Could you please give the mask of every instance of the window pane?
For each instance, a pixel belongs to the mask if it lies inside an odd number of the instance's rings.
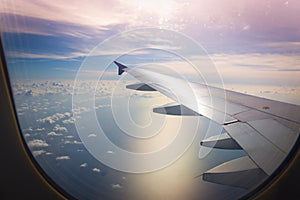
[[[286,160],[298,137],[300,122],[300,110],[299,21],[295,20],[300,8],[299,2],[257,1],[252,2],[214,1],[207,2],[197,1],[141,1],[102,1],[87,3],[76,1],[71,3],[51,1],[40,3],[17,1],[6,2],[0,7],[2,36],[7,64],[18,118],[26,143],[38,164],[55,183],[72,196],[79,199],[236,199],[249,194],[268,180]]]

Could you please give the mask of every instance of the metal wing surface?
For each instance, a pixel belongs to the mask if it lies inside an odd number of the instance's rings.
[[[203,180],[226,185],[246,188],[250,188],[257,184],[261,180],[271,175],[283,162],[293,147],[298,138],[300,130],[300,106],[267,99],[218,88],[188,81],[179,76],[174,77],[164,73],[141,68],[129,68],[115,61],[119,68],[119,76],[125,71],[140,81],[137,87],[131,86],[126,87],[132,89],[145,88],[144,91],[157,91],[172,99],[179,104],[178,107],[166,107],[168,114],[173,113],[180,114],[179,109],[183,107],[189,110],[193,113],[197,113],[206,117],[223,126],[227,133],[225,133],[202,140],[201,145],[212,148],[231,149],[242,149],[248,154],[247,158],[233,160],[211,169],[203,174]],[[253,178],[249,181],[250,176],[261,177],[259,178]],[[238,180],[231,175],[238,175]],[[159,112],[159,107],[153,110]]]

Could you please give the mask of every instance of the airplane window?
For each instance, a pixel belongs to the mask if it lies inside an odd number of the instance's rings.
[[[300,3],[295,0],[287,1],[265,0],[245,1],[181,1],[177,0],[157,1],[100,1],[88,3],[80,1],[66,2],[49,1],[27,2],[16,0],[4,2],[0,7],[1,21],[1,35],[17,117],[24,140],[33,158],[47,177],[66,193],[76,199],[235,199],[250,197],[279,173],[294,151],[300,129],[300,108],[299,21],[295,20],[300,8]]]

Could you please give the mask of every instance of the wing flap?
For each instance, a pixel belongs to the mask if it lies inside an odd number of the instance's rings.
[[[266,174],[271,175],[277,168],[282,162],[285,159],[286,155],[283,151],[278,148],[270,141],[263,136],[248,124],[240,122],[228,125],[223,127],[231,137],[246,151],[249,156]]]
[[[242,149],[238,143],[231,137],[226,133],[222,133],[222,134],[210,137],[201,141],[200,144],[200,145],[213,148],[226,149]]]
[[[225,185],[242,188],[249,189],[255,186],[268,177],[266,173],[262,170],[256,166],[256,165],[250,158],[246,156],[229,161],[222,164],[209,170],[202,175],[202,180],[210,182]]]
[[[200,114],[188,108],[183,105],[173,104],[172,105],[168,104],[160,107],[153,108],[153,112],[155,113],[171,115],[189,116],[201,116]]]
[[[297,136],[296,132],[283,125],[275,120],[271,119],[265,119],[261,120],[257,120],[249,122],[247,123],[256,130],[267,139],[270,141],[284,152],[287,154],[290,150],[294,143],[297,137]],[[284,136],[284,137],[281,136],[285,135]]]

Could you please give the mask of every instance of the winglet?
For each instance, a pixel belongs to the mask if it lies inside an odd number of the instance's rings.
[[[124,69],[128,68],[128,67],[122,64],[117,62],[118,61],[114,61],[114,62],[118,67],[118,75],[121,75],[124,71]]]

